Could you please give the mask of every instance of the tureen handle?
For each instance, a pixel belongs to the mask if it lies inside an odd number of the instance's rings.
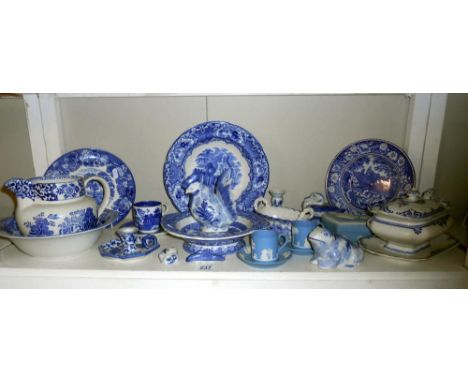
[[[87,178],[86,178],[84,182],[85,186],[91,181],[97,181],[103,188],[103,198],[102,202],[98,208],[98,218],[102,213],[108,206],[110,201],[111,195],[111,191],[109,186],[107,182],[102,177],[98,176],[92,176]]]
[[[260,197],[256,199],[254,203],[254,210],[257,211],[262,208],[267,207],[269,206],[269,203],[267,199],[263,197]],[[263,207],[262,206],[263,204]]]
[[[299,215],[298,220],[309,220],[313,218],[314,216],[314,212],[313,208],[309,207],[307,208],[305,208]]]

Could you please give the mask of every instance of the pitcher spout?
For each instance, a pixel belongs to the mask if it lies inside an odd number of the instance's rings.
[[[34,200],[34,195],[31,181],[26,179],[18,178],[12,178],[5,182],[4,186],[14,194],[19,199],[29,199]]]

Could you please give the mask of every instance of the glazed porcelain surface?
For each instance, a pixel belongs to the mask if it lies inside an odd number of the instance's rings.
[[[192,174],[183,182],[182,187],[189,196],[189,210],[192,216],[200,223],[202,232],[226,232],[237,217],[236,204],[233,199],[231,187],[232,181],[232,171],[228,169],[218,176],[212,176],[206,177],[204,172],[199,169],[195,169]]]
[[[237,254],[238,259],[250,266],[261,269],[267,269],[280,266],[287,262],[292,256],[291,252],[285,247],[278,255],[277,259],[273,261],[261,261],[255,260],[252,256],[251,252],[247,251],[242,251]]]
[[[266,229],[254,231],[251,237],[251,254],[252,258],[256,261],[267,262],[276,261],[278,258],[280,252],[284,250],[286,246],[288,246],[289,242],[286,236],[282,234],[278,234],[274,229]]]
[[[104,189],[106,185],[110,190],[109,204],[104,207],[117,211],[119,215],[118,222],[124,219],[132,207],[135,200],[136,190],[134,178],[129,168],[123,161],[113,154],[106,151],[94,148],[85,148],[68,152],[60,157],[50,165],[45,174],[47,177],[58,177],[79,176],[85,179],[96,176],[104,180],[102,181],[94,179],[86,184],[86,194],[92,197],[101,208],[104,197]]]
[[[256,198],[263,196],[267,188],[269,179],[269,167],[267,159],[262,147],[255,137],[241,127],[222,121],[210,121],[199,124],[188,130],[178,137],[168,152],[163,171],[164,183],[168,194],[178,211],[185,212],[189,210],[189,198],[182,186],[184,180],[195,174],[202,179],[201,183],[212,187],[217,179],[225,172],[229,171],[230,182],[229,186],[235,206],[238,211],[248,212],[253,210],[253,204]]]
[[[133,204],[133,220],[135,225],[141,233],[154,233],[160,230],[160,224],[162,216],[167,210],[167,206],[158,201],[141,201]]]
[[[135,245],[134,250],[128,251],[126,246],[121,240],[115,239],[98,246],[101,256],[112,259],[123,260],[128,260],[145,257],[147,256],[159,248],[159,244],[157,240],[153,242],[151,246],[147,247],[140,245]]]
[[[24,236],[45,236],[62,235],[86,231],[95,227],[97,223],[99,214],[105,209],[98,210],[95,200],[85,195],[85,187],[91,179],[85,181],[78,177],[59,178],[51,177],[38,177],[29,179],[14,178],[7,181],[4,186],[15,194],[17,201],[15,216],[19,229]],[[103,208],[108,204],[110,193],[109,188],[105,187]]]
[[[365,251],[374,255],[394,258],[406,261],[421,261],[426,260],[433,256],[443,253],[457,246],[458,242],[446,234],[442,234],[429,242],[429,245],[419,251],[411,253],[405,253],[393,250],[387,247],[387,242],[375,236],[366,238],[360,238],[359,243],[360,247]]]
[[[199,222],[188,212],[184,213],[174,213],[163,216],[162,221],[162,228],[171,235],[185,240],[184,249],[192,255],[198,255],[198,259],[196,256],[189,257],[188,261],[195,260],[197,261],[208,260],[211,255],[213,260],[220,260],[219,256],[223,256],[234,253],[244,246],[243,238],[251,233],[255,230],[268,227],[268,222],[259,216],[252,213],[238,213],[236,221],[232,224],[226,232],[204,232]]]
[[[299,220],[309,220],[314,218],[314,210],[310,208],[307,208],[302,211],[284,207],[275,207],[270,205],[269,201],[265,198],[261,197],[254,202],[254,209],[257,214],[266,219],[277,232],[286,235],[290,241],[291,239],[292,222]],[[318,219],[314,220],[318,223]]]
[[[368,225],[373,234],[386,241],[386,247],[392,251],[410,255],[429,246],[431,240],[447,231],[450,227],[453,221],[449,213],[449,208],[445,203],[435,199],[429,198],[423,198],[415,189],[406,196],[391,202],[381,207],[375,207],[371,210],[373,215],[368,221]]]
[[[87,231],[71,234],[41,237],[23,236],[19,230],[14,217],[7,218],[0,221],[0,236],[9,240],[19,249],[23,252],[34,257],[47,258],[67,258],[81,253],[89,249],[95,245],[101,234],[102,230],[115,224],[118,217],[118,213],[111,210],[106,210],[101,215],[95,228]]]
[[[331,204],[350,213],[358,215],[365,215],[367,210],[375,206],[383,205],[396,198],[410,191],[414,185],[415,175],[413,165],[404,151],[392,143],[381,140],[368,139],[356,142],[344,148],[330,164],[326,177],[326,190],[328,198]]]
[[[343,238],[334,236],[331,232],[320,226],[318,226],[310,233],[308,237],[316,255],[312,260],[322,269],[332,269],[336,268],[353,269],[360,265],[364,259],[364,255],[361,248],[353,245],[351,242]]]

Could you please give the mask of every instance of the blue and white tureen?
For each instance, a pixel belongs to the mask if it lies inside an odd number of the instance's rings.
[[[411,255],[416,253],[428,247],[431,241],[435,238],[441,235],[449,229],[453,221],[449,213],[449,209],[447,203],[436,199],[432,190],[425,191],[421,196],[417,190],[412,190],[404,197],[391,202],[381,207],[375,207],[370,211],[374,214],[368,221],[368,225],[373,234],[385,241],[385,248],[393,252]]]

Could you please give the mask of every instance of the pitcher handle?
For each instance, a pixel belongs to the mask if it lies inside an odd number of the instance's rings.
[[[268,207],[269,205],[269,203],[267,199],[263,197],[260,197],[256,199],[254,203],[254,209],[257,213],[260,208],[261,205],[264,205],[264,207]]]
[[[314,209],[310,207],[306,208],[299,214],[298,219],[299,220],[309,220],[313,218],[314,216]]]
[[[111,192],[110,188],[107,182],[102,177],[98,176],[91,176],[84,180],[85,188],[89,182],[94,180],[98,182],[103,188],[103,198],[102,202],[98,208],[98,217],[101,215],[108,206],[110,204]]]
[[[278,253],[282,252],[283,250],[289,243],[288,237],[284,234],[279,234],[279,240],[278,238],[279,245],[280,245],[278,249]]]

